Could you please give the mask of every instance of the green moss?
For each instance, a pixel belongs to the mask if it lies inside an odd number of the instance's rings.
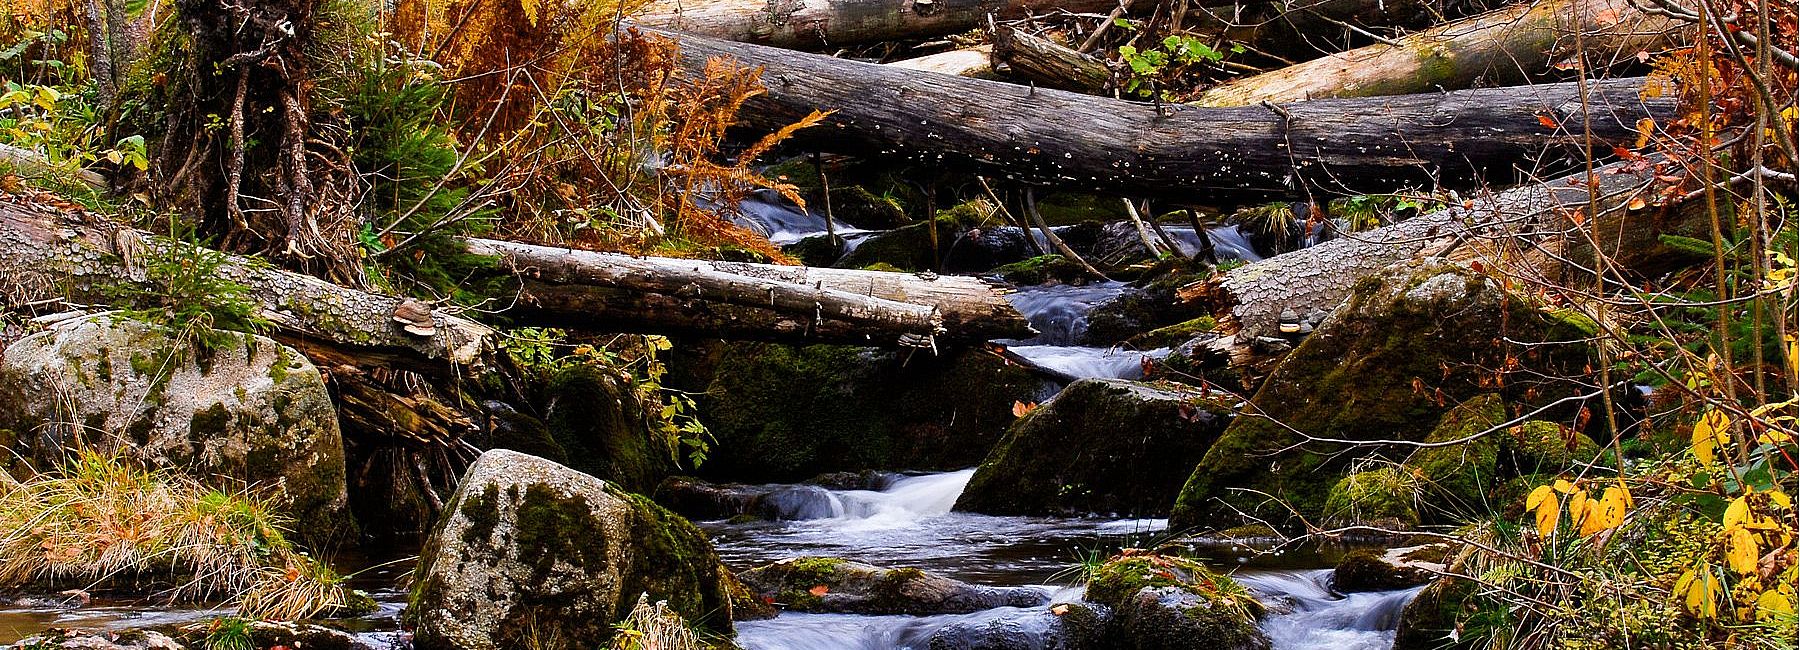
[[[1598,445],[1587,435],[1552,422],[1532,420],[1506,430],[1502,452],[1506,470],[1516,475],[1560,472],[1571,467],[1578,462],[1591,462],[1601,453]]]
[[[1528,408],[1557,393],[1539,380],[1545,377],[1576,376],[1589,361],[1586,345],[1542,344],[1548,325],[1539,310],[1513,298],[1480,275],[1453,265],[1434,265],[1421,268],[1388,271],[1357,281],[1355,291],[1331,320],[1298,346],[1263,384],[1251,402],[1268,417],[1238,418],[1196,467],[1171,516],[1171,526],[1224,525],[1239,510],[1280,523],[1292,523],[1288,505],[1304,516],[1318,515],[1332,486],[1359,460],[1391,451],[1378,446],[1301,445],[1295,430],[1317,437],[1348,440],[1421,440],[1435,428],[1447,407],[1498,389],[1505,402]],[[1492,368],[1512,368],[1532,375],[1533,381],[1496,381]],[[1285,503],[1279,506],[1235,487],[1281,496]]]
[[[1199,317],[1173,325],[1158,328],[1128,339],[1129,344],[1140,349],[1150,349],[1180,345],[1202,334],[1212,332],[1217,326],[1217,320],[1213,316],[1204,315]]]
[[[863,270],[873,271],[894,272],[903,272],[903,270],[890,264],[882,262],[878,262],[864,267]]]
[[[1244,588],[1229,577],[1215,572],[1198,561],[1180,556],[1139,553],[1115,556],[1090,573],[1086,587],[1085,600],[1117,608],[1144,588],[1175,587],[1202,598],[1210,609],[1235,612],[1250,624],[1263,612],[1263,606]]]
[[[991,272],[999,274],[1009,282],[1020,286],[1038,285],[1054,280],[1066,283],[1074,283],[1086,278],[1086,272],[1081,266],[1060,255],[1052,254],[1034,257],[997,267]]]
[[[564,496],[546,485],[539,483],[528,486],[517,506],[514,539],[519,560],[532,566],[537,573],[537,582],[545,579],[556,562],[565,561],[591,574],[604,571],[611,559],[607,555],[604,535],[595,534],[604,529],[602,522],[595,518],[592,507],[584,496],[576,495]]]
[[[1047,195],[1036,201],[1039,213],[1048,225],[1054,226],[1071,225],[1085,221],[1113,221],[1127,218],[1122,202],[1116,197],[1099,195],[1061,192]]]
[[[222,403],[216,403],[206,409],[194,413],[190,420],[190,438],[196,441],[218,440],[227,435],[230,431],[234,419],[231,414]]]
[[[1377,469],[1354,473],[1340,479],[1331,489],[1326,499],[1323,511],[1329,520],[1346,524],[1399,524],[1405,526],[1418,525],[1420,518],[1415,506],[1419,498],[1417,482],[1407,470],[1395,467],[1384,467]]]
[[[604,367],[581,365],[562,370],[553,377],[549,388],[550,402],[547,425],[552,439],[564,452],[572,468],[611,481],[632,492],[649,492],[673,471],[673,456],[660,437],[652,435],[646,423],[642,404],[623,376]]]
[[[1505,433],[1494,429],[1507,420],[1505,407],[1499,395],[1487,394],[1470,399],[1444,415],[1437,427],[1422,440],[1427,443],[1443,443],[1481,436],[1463,443],[1447,446],[1420,448],[1407,459],[1406,465],[1419,478],[1436,515],[1455,513],[1463,514],[1486,510],[1487,498],[1486,489],[1497,482],[1497,461],[1500,445]]]
[[[732,579],[724,569],[704,532],[685,519],[637,494],[619,494],[634,505],[630,544],[637,552],[637,561],[624,576],[618,613],[621,619],[635,603],[638,594],[649,593],[651,601],[665,600],[689,622],[717,632],[730,634],[732,614],[731,597],[726,583]]]
[[[488,543],[499,522],[499,492],[497,484],[488,484],[482,493],[470,496],[461,504],[459,511],[470,523],[461,536],[464,543],[471,546]]]
[[[938,268],[942,256],[963,230],[987,223],[991,218],[992,206],[984,201],[978,200],[964,203],[939,212],[932,220],[904,226],[870,237],[834,264],[841,268],[864,268],[874,264],[886,264],[895,268],[910,271],[932,270]]]

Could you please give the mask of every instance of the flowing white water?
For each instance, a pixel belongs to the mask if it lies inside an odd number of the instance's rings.
[[[1079,555],[1106,552],[1121,546],[1152,546],[1168,523],[1161,519],[1116,520],[997,517],[951,511],[974,470],[901,478],[882,490],[827,490],[809,485],[785,521],[748,523],[704,522],[727,564],[740,569],[790,557],[825,555],[889,566],[912,566],[973,583],[997,586],[1024,586],[1077,581],[1070,569]],[[788,613],[774,619],[739,623],[739,643],[749,650],[894,650],[992,647],[1053,648],[1054,616],[1045,608],[999,608],[971,614],[931,616],[876,616]],[[1276,650],[1383,650],[1390,648],[1399,612],[1419,589],[1340,595],[1329,590],[1330,569],[1269,569],[1253,564],[1233,575],[1271,607],[1261,626]],[[1051,602],[1070,602],[1080,599],[1080,589],[1062,588]],[[1230,567],[1246,557],[1219,557],[1219,564]],[[1005,645],[992,646],[995,630],[1004,631]]]

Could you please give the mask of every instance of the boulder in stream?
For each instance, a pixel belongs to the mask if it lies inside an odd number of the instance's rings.
[[[1270,641],[1256,624],[1266,609],[1245,587],[1191,559],[1129,550],[1094,569],[1087,583],[1086,600],[1109,607],[1114,612],[1102,647],[1132,650],[1267,650]]]
[[[1084,379],[1069,385],[1053,399],[1015,421],[975,473],[955,509],[997,515],[1059,515],[1100,513],[1124,516],[1164,515],[1193,467],[1230,422],[1233,410],[1229,401],[1178,385],[1163,386],[1115,379]]]
[[[1047,608],[1026,610],[1008,609],[992,610],[950,622],[935,630],[925,642],[928,650],[1097,650],[1111,646],[1104,645],[1106,628],[1111,614],[1106,608],[1087,603],[1055,603]]]
[[[1333,571],[1331,584],[1335,591],[1347,593],[1354,592],[1392,591],[1430,583],[1437,576],[1434,572],[1417,562],[1407,560],[1406,552],[1414,549],[1398,549],[1400,553],[1387,553],[1371,549],[1357,549],[1345,554]]]
[[[211,349],[173,336],[161,327],[120,317],[102,315],[74,320],[19,340],[7,348],[0,363],[0,429],[18,432],[11,450],[42,469],[61,462],[70,450],[87,447],[104,453],[120,453],[152,467],[176,468],[200,479],[278,486],[288,513],[301,523],[296,532],[309,541],[323,542],[355,532],[347,507],[345,455],[337,416],[320,371],[301,353],[265,337],[249,334],[226,336],[227,344]]]
[[[745,571],[739,576],[743,583],[765,599],[771,599],[791,611],[884,615],[891,614],[923,615],[968,613],[1001,607],[1030,607],[1048,603],[1051,594],[1041,589],[1025,587],[1006,588],[973,585],[913,568],[887,568],[829,557],[804,557],[784,560]]]
[[[1295,349],[1262,385],[1246,410],[1259,415],[1238,417],[1194,469],[1171,515],[1171,526],[1232,525],[1239,510],[1285,526],[1294,512],[1303,517],[1319,517],[1331,488],[1358,464],[1374,458],[1398,464],[1412,448],[1308,442],[1301,434],[1332,440],[1424,440],[1450,408],[1482,393],[1498,392],[1508,404],[1527,406],[1572,389],[1549,378],[1578,375],[1588,359],[1588,347],[1575,342],[1585,339],[1573,326],[1539,308],[1532,299],[1508,293],[1497,282],[1470,269],[1447,263],[1429,263],[1416,267],[1392,267],[1356,283],[1350,298]],[[1286,504],[1271,502],[1265,495],[1280,495]]]
[[[596,478],[546,460],[507,450],[490,450],[471,466],[422,553],[407,618],[416,625],[415,646],[421,650],[494,650],[529,647],[549,649],[602,647],[614,632],[612,625],[631,611],[641,593],[667,603],[687,620],[721,635],[731,633],[734,600],[742,602],[741,589],[721,563],[704,534],[692,524],[647,500]]]

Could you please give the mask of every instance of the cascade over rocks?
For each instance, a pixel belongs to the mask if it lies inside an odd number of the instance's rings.
[[[224,347],[209,350],[175,338],[157,326],[104,314],[73,320],[14,342],[0,360],[0,429],[18,432],[11,450],[43,470],[60,462],[71,449],[89,448],[105,453],[120,453],[154,467],[176,468],[204,480],[278,487],[288,512],[301,524],[298,534],[317,543],[356,531],[347,510],[345,457],[337,416],[319,370],[296,350],[259,335],[232,336]]]
[[[887,568],[829,557],[803,557],[780,561],[745,571],[738,576],[744,584],[762,597],[793,611],[886,615],[891,614],[922,615],[969,613],[1000,607],[1031,607],[1048,603],[1051,595],[1042,589],[1027,587],[1004,588],[973,585],[913,568]]]
[[[729,635],[735,600],[743,603],[742,588],[721,564],[704,534],[690,523],[638,495],[556,463],[507,450],[484,452],[467,473],[421,555],[408,616],[416,626],[415,646],[421,650],[502,650],[537,642],[547,650],[595,647],[613,636],[612,623],[622,619],[645,592],[653,600],[665,600],[688,621],[713,632]]]
[[[1356,283],[1352,297],[1296,348],[1264,383],[1242,415],[1236,419],[1195,468],[1171,514],[1171,526],[1223,525],[1240,510],[1280,522],[1291,514],[1265,497],[1232,488],[1247,488],[1283,498],[1302,516],[1317,517],[1324,507],[1328,491],[1360,461],[1373,458],[1403,459],[1413,448],[1314,442],[1308,445],[1301,434],[1336,440],[1424,440],[1451,406],[1497,388],[1510,404],[1544,403],[1573,391],[1572,386],[1549,383],[1537,377],[1571,375],[1585,364],[1588,350],[1580,344],[1531,344],[1585,339],[1569,323],[1538,310],[1528,299],[1506,293],[1491,279],[1463,267],[1439,262],[1412,268],[1396,266]],[[1542,375],[1510,371],[1520,368],[1558,373]]]
[[[1191,389],[1112,379],[1085,379],[1071,384],[1054,398],[1013,423],[1001,441],[981,464],[956,504],[956,509],[998,515],[1052,515],[1106,513],[1122,516],[1164,515],[1193,466],[1225,429],[1234,411],[1228,401]]]

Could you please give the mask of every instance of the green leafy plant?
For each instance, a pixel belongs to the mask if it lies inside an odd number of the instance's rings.
[[[174,243],[163,245],[138,244],[145,249],[135,253],[137,259],[126,260],[127,265],[141,265],[144,282],[122,281],[108,288],[107,293],[122,308],[122,316],[156,325],[180,341],[194,343],[203,353],[228,348],[244,334],[264,331],[271,326],[246,285],[232,278],[230,261],[227,255],[196,244]],[[171,219],[171,227],[179,231],[178,221]]]
[[[1218,63],[1224,59],[1226,54],[1194,36],[1183,34],[1166,36],[1157,47],[1141,49],[1131,45],[1121,46],[1118,50],[1120,61],[1126,64],[1129,74],[1123,81],[1123,90],[1143,98],[1152,98],[1165,101],[1172,100],[1174,96],[1168,89],[1182,76],[1199,66]],[[1233,54],[1245,51],[1241,45],[1234,44],[1229,49]]]

